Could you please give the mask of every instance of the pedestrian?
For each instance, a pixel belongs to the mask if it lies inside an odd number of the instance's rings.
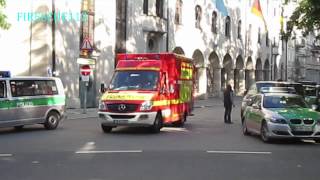
[[[224,92],[224,109],[225,107],[224,121],[225,123],[229,124],[233,123],[231,121],[231,119],[232,106],[234,106],[233,99],[233,91],[231,85],[228,84]]]

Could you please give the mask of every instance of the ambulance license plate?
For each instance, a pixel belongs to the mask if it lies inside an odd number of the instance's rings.
[[[128,122],[128,120],[114,120],[114,122],[113,120],[114,124],[123,124]]]

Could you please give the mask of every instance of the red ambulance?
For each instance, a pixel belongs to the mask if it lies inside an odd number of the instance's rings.
[[[193,108],[194,96],[194,66],[192,60],[181,55],[170,53],[150,53],[146,54],[119,54],[117,57],[117,65],[109,86],[105,93],[103,94],[99,103],[99,117],[101,121],[102,130],[107,133],[117,126],[141,127],[150,127],[153,132],[158,133],[163,126],[167,124],[173,124],[180,127],[184,125],[188,115],[190,115]]]

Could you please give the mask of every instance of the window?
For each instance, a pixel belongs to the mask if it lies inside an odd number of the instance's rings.
[[[215,11],[213,11],[212,16],[212,18],[211,31],[216,34],[217,32],[217,12]]]
[[[163,4],[164,6],[163,0],[156,0],[156,15],[161,18],[163,17]]]
[[[248,39],[248,44],[251,45],[251,40],[252,28],[252,24],[249,24],[248,33],[248,37],[247,35]]]
[[[51,80],[11,80],[10,83],[11,92],[13,97],[30,96],[49,95],[54,95],[58,94],[58,92],[57,87],[55,81]]]
[[[195,8],[195,19],[196,23],[195,21],[195,27],[201,29],[200,23],[201,23],[202,14],[202,10],[200,6],[198,4]]]
[[[93,46],[94,39],[94,14],[95,16],[94,9],[94,0],[82,0],[81,15],[81,26],[80,43],[80,47],[85,39],[88,38],[92,46]]]
[[[229,16],[226,17],[225,26],[225,36],[229,38],[230,38],[231,34],[230,30],[231,32],[231,20]]]
[[[266,34],[266,46],[269,47],[269,35],[267,31]]]
[[[261,28],[258,28],[258,43],[261,44]]]
[[[177,0],[176,3],[175,19],[175,24],[182,24],[182,7],[183,3],[182,0]]]
[[[6,92],[6,85],[5,81],[0,81],[0,98],[6,98],[7,97]]]
[[[241,39],[241,29],[242,23],[240,19],[238,22],[238,32],[237,30],[238,36],[237,35],[238,39]]]
[[[144,0],[143,3],[143,13],[147,15],[148,15],[148,0]]]

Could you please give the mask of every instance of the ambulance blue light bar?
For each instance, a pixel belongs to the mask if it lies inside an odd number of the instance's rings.
[[[0,71],[0,78],[10,78],[11,76],[11,75],[10,71]]]

